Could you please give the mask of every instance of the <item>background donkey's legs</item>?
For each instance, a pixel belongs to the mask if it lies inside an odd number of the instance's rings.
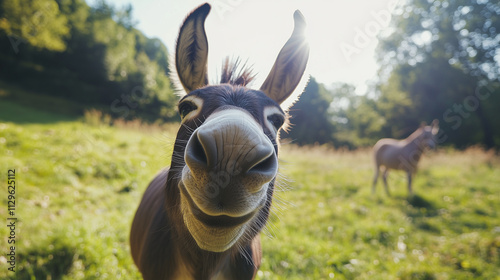
[[[408,187],[409,195],[412,195],[412,185],[411,187],[412,181],[412,174],[411,172],[407,172],[408,182]]]
[[[387,181],[387,177],[389,169],[386,166],[385,168],[382,175],[383,180],[384,184],[385,190],[388,196],[390,196],[390,193],[388,187]]]
[[[376,165],[375,168],[375,172],[372,185],[372,194],[375,194],[375,191],[378,178],[379,174],[379,170],[380,166],[378,165]]]

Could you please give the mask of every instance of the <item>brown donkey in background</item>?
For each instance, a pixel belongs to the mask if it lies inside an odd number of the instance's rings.
[[[275,180],[278,170],[278,132],[288,116],[279,104],[288,99],[301,80],[308,60],[309,50],[304,38],[305,20],[298,10],[294,15],[295,27],[293,33],[280,52],[272,69],[259,91],[243,87],[252,77],[248,71],[243,71],[236,77],[235,66],[226,65],[220,85],[208,86],[207,69],[208,44],[203,24],[210,10],[210,5],[204,4],[191,13],[184,21],[177,40],[175,63],[179,79],[187,94],[179,100],[178,108],[182,121],[176,139],[170,168],[160,172],[146,190],[133,221],[130,237],[131,251],[134,261],[145,279],[254,279],[261,261],[260,233],[269,216]]]
[[[375,172],[372,187],[372,193],[375,193],[375,190],[381,166],[384,167],[382,176],[386,193],[390,195],[387,182],[387,177],[389,169],[403,170],[407,173],[408,183],[408,193],[412,195],[412,176],[416,171],[419,160],[426,147],[435,148],[436,144],[436,136],[439,130],[438,120],[434,120],[430,126],[423,125],[405,139],[399,140],[387,138],[381,139],[373,147],[375,166]]]

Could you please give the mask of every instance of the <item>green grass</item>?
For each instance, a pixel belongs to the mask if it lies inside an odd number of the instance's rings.
[[[259,274],[264,279],[496,279],[500,273],[500,218],[498,213],[500,206],[500,162],[498,156],[473,148],[465,152],[443,151],[428,154],[421,162],[421,168],[414,181],[415,196],[407,197],[406,175],[395,171],[389,174],[389,186],[393,195],[387,198],[380,181],[375,195],[371,196],[371,180],[373,172],[370,151],[342,152],[318,148],[312,149],[301,149],[291,146],[282,151],[284,166],[282,170],[291,180],[291,190],[279,193],[279,199],[287,204],[278,213],[272,223],[274,239],[264,239],[264,264]]]
[[[375,196],[371,195],[372,162],[369,150],[349,152],[329,150],[325,148],[300,148],[286,144],[281,151],[281,175],[271,218],[262,238],[264,256],[258,279],[500,279],[500,160],[498,156],[478,149],[464,151],[442,150],[425,154],[414,182],[415,196],[408,198],[404,173],[390,173],[389,180],[392,197],[386,197],[380,181]],[[19,220],[16,229],[17,276],[8,272],[4,257],[0,257],[0,279],[141,279],[129,254],[128,238],[131,221],[147,184],[160,169],[169,163],[175,132],[171,129],[138,129],[113,127],[71,120],[55,115],[39,117],[50,121],[24,121],[20,124],[0,111],[0,166],[2,190],[0,216],[7,217],[6,171],[10,168],[16,168],[16,216]],[[2,225],[0,251],[8,253],[8,228]],[[25,114],[36,116],[39,112],[25,108]]]

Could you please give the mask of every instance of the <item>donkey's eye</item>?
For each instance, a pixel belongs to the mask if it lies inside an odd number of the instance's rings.
[[[185,101],[181,103],[178,106],[179,113],[182,119],[188,114],[193,111],[197,109],[197,106],[193,103],[189,101]]]
[[[268,121],[277,129],[278,129],[283,125],[285,120],[284,116],[278,114],[274,114],[267,117]]]

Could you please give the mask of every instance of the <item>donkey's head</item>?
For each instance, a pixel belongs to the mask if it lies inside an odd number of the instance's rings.
[[[214,252],[224,252],[239,242],[249,241],[262,229],[268,217],[272,198],[274,181],[278,171],[278,132],[286,119],[286,113],[280,106],[293,92],[302,78],[308,58],[309,49],[304,38],[305,22],[300,12],[296,11],[294,15],[295,27],[291,36],[280,52],[272,69],[259,91],[243,87],[249,75],[245,73],[241,77],[223,78],[222,84],[209,86],[207,75],[207,60],[208,48],[206,35],[204,29],[204,21],[210,10],[210,5],[204,4],[190,14],[181,27],[176,48],[175,64],[179,79],[187,94],[179,100],[178,108],[182,121],[177,137],[171,171],[177,173],[181,212],[186,228],[201,249]]]
[[[431,124],[432,125],[427,125],[423,123],[420,128],[420,133],[419,137],[420,141],[420,146],[422,146],[422,148],[428,147],[432,149],[434,149],[436,146],[437,141],[436,136],[439,130],[439,122],[436,118]]]

